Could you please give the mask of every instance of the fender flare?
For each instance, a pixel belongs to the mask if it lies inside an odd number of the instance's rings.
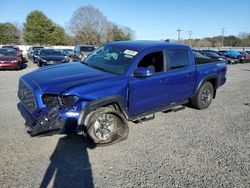
[[[218,76],[216,75],[212,75],[208,76],[204,78],[199,82],[198,86],[195,91],[193,95],[194,97],[195,95],[199,90],[202,85],[207,81],[213,79],[215,79],[216,80],[214,90],[214,98],[215,98],[217,87],[218,89]]]
[[[111,104],[117,104],[119,108],[127,120],[128,118],[126,108],[126,103],[125,105],[124,97],[123,97],[119,95],[114,95],[116,96],[110,96],[97,99],[90,102],[81,110],[80,115],[78,121],[78,126],[82,127],[80,128],[85,128],[83,127],[87,125],[86,124],[88,119],[88,117],[91,113],[92,112],[101,107]]]

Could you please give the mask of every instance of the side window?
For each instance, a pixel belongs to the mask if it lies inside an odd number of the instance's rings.
[[[161,51],[157,51],[159,52],[155,52],[148,54],[142,58],[138,65],[138,68],[143,67],[150,69],[151,69],[152,72],[155,73],[163,72],[164,68],[163,52]]]
[[[186,50],[181,49],[177,49],[175,50],[171,50],[167,51],[167,70],[172,70],[181,68],[185,67],[190,64],[188,51]]]

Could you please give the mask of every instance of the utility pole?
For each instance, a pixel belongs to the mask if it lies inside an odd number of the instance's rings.
[[[191,46],[191,41],[192,35],[192,31],[188,31],[189,37],[189,46]]]
[[[178,33],[178,43],[180,43],[180,32],[183,30],[179,29],[175,31],[179,32]]]
[[[188,31],[189,37],[190,40],[192,36],[192,31]]]
[[[222,30],[221,33],[222,34],[221,37],[221,45],[223,48],[224,44],[224,38],[225,28],[220,29]]]

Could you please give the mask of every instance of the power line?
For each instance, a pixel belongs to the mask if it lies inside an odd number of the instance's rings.
[[[179,29],[175,31],[179,32],[178,33],[178,44],[180,41],[180,32],[183,30]]]

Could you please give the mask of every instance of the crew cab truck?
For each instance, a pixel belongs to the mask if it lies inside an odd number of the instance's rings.
[[[141,121],[150,119],[155,112],[169,110],[190,103],[197,109],[204,109],[208,107],[215,96],[217,89],[225,83],[226,77],[227,66],[225,61],[216,61],[212,59],[205,58],[204,63],[202,58],[195,59],[190,47],[183,45],[172,44],[164,42],[142,41],[121,41],[119,42],[114,42],[103,45],[89,56],[82,62],[57,65],[49,67],[44,67],[29,73],[20,78],[18,93],[19,100],[18,108],[22,115],[26,121],[26,125],[31,136],[46,135],[50,135],[58,133],[66,134],[72,132],[84,132],[95,144],[111,144],[127,138],[128,134],[128,121]]]

